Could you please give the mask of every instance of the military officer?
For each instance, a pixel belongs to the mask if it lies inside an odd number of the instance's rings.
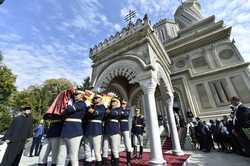
[[[127,101],[123,100],[122,101],[121,107],[120,122],[120,126],[121,134],[123,138],[125,146],[127,158],[127,165],[131,165],[130,160],[131,162],[131,150],[132,152],[131,144],[131,140],[129,130],[129,124],[128,122],[130,114],[130,110],[127,107]]]
[[[133,118],[132,123],[132,132],[135,145],[134,146],[134,153],[136,157],[137,158],[138,158],[137,155],[137,145],[139,142],[140,147],[139,158],[142,158],[143,150],[143,136],[145,124],[144,119],[145,118],[141,115],[140,110],[141,109],[136,109],[136,114]]]
[[[89,120],[88,121],[85,125],[85,133],[87,138],[85,143],[86,165],[91,165],[92,159],[91,155],[92,151],[92,147],[93,147],[95,155],[96,161],[96,166],[100,166],[102,163],[101,151],[103,130],[103,126],[102,123],[106,109],[104,105],[102,103],[102,96],[98,94],[93,98],[94,104],[88,111],[88,116]]]
[[[111,109],[108,109],[106,112],[106,119],[104,129],[103,151],[103,156],[105,166],[107,163],[105,162],[107,159],[108,155],[109,143],[111,146],[112,158],[112,162],[111,165],[113,166],[117,166],[119,165],[119,161],[120,143],[120,126],[119,121],[121,110],[120,105],[121,107],[120,100],[116,98],[112,98],[111,103]]]
[[[85,114],[88,108],[85,102],[84,101],[84,94],[82,93],[78,93],[80,94],[75,95],[75,100],[77,101],[72,104],[74,105],[69,105],[64,112],[64,118],[65,120],[62,129],[61,136],[63,139],[60,145],[64,146],[64,144],[66,145],[67,153],[68,153],[68,157],[70,161],[72,166],[79,166],[79,160],[78,155],[82,137],[83,135],[82,124],[82,120],[85,116]],[[66,158],[65,157],[64,161],[60,162],[60,164],[64,165],[65,163]],[[63,158],[59,156],[62,160]]]

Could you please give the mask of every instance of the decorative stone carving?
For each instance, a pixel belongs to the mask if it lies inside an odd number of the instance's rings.
[[[91,58],[97,53],[101,51],[109,45],[113,44],[114,42],[118,40],[123,39],[132,34],[141,28],[142,26],[147,25],[149,24],[149,20],[147,15],[145,15],[143,19],[143,21],[140,19],[137,20],[135,24],[131,23],[126,27],[124,27],[121,31],[116,33],[115,36],[111,36],[104,40],[104,42],[100,42],[97,46],[95,44],[94,48],[91,48],[90,51],[90,56]]]
[[[146,79],[148,80],[144,80],[140,81],[140,84],[143,90],[144,94],[150,93],[154,93],[155,91],[156,86],[157,84],[157,80],[153,79]]]
[[[184,59],[181,59],[177,60],[177,62],[175,64],[176,67],[181,68],[185,67],[186,63],[186,60]]]
[[[137,75],[141,70],[138,64],[129,60],[121,60],[123,61],[116,62],[106,68],[103,68],[99,71],[104,70],[101,74],[102,75],[97,76],[98,78],[96,85],[98,87],[106,87],[114,78],[118,76],[122,76],[126,78],[129,82],[133,82],[135,79]]]
[[[208,64],[205,57],[204,56],[200,56],[200,57],[192,59],[192,63],[194,68],[200,68],[206,66],[208,66]]]
[[[226,49],[224,50],[219,53],[219,57],[224,60],[227,60],[232,58],[234,54],[232,50],[230,49]]]

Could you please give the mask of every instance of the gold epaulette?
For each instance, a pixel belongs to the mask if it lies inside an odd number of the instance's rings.
[[[49,123],[59,123],[63,121],[60,120],[49,120]]]

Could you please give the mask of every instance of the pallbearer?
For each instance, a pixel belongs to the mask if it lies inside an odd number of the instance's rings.
[[[134,152],[136,155],[136,159],[137,157],[137,145],[139,142],[140,148],[139,158],[142,158],[143,150],[143,136],[145,124],[144,121],[144,117],[141,115],[140,110],[140,109],[136,109],[136,114],[133,118],[132,125],[132,132],[135,146],[134,147]]]
[[[121,110],[120,105],[121,107],[120,100],[116,98],[112,98],[111,103],[111,108],[106,111],[106,120],[104,128],[104,133],[103,150],[103,157],[104,161],[107,160],[108,155],[109,143],[111,146],[112,157],[112,161],[111,165],[113,166],[117,166],[119,165],[119,161],[120,143],[120,138],[121,140],[120,133],[120,126],[119,121]],[[104,162],[104,165],[108,164]]]
[[[102,96],[98,94],[93,98],[94,105],[88,111],[88,121],[86,124],[85,133],[87,138],[85,143],[86,163],[87,166],[91,165],[92,160],[91,153],[92,152],[91,150],[93,146],[95,154],[96,162],[96,166],[100,166],[102,161],[101,153],[102,143],[103,126],[102,123],[104,115],[106,110],[103,104],[102,103]]]
[[[61,143],[60,144],[61,146],[65,146],[63,144],[65,143],[67,151],[68,157],[71,163],[71,166],[79,166],[79,160],[78,156],[79,150],[80,145],[83,134],[82,125],[82,120],[85,116],[86,110],[87,112],[87,107],[84,101],[85,100],[84,93],[83,94],[82,92],[75,95],[75,101],[72,105],[68,105],[68,106],[65,111],[64,110],[63,116],[65,120],[62,129],[61,136],[63,139]],[[65,160],[61,162],[59,163],[63,165],[65,164]],[[59,155],[59,160],[64,158]]]
[[[128,166],[132,164],[130,164],[131,156],[131,150],[132,152],[131,145],[131,140],[129,130],[129,125],[128,121],[130,113],[130,111],[127,107],[127,102],[124,100],[122,100],[122,103],[121,108],[122,108],[120,116],[120,126],[121,134],[123,138],[125,146],[127,158],[127,164]]]
[[[40,153],[39,158],[39,165],[47,165],[48,156],[49,156],[51,150],[52,162],[52,166],[58,165],[59,163],[58,157],[59,153],[60,142],[62,142],[61,133],[63,125],[63,113],[67,107],[68,105],[72,105],[74,102],[74,95],[76,92],[76,87],[71,87],[70,89],[60,92],[55,99],[52,104],[49,108],[47,112],[44,116],[43,118],[48,121],[49,125],[49,127],[47,133],[48,145],[41,148],[43,153]],[[62,155],[63,153],[59,154]],[[62,158],[62,157],[63,156],[59,157]]]

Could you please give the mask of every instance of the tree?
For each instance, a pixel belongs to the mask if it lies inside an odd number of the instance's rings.
[[[2,52],[0,50],[0,65],[3,60]]]
[[[9,111],[10,107],[9,106],[9,99],[12,93],[16,91],[15,83],[16,79],[16,76],[12,73],[10,69],[9,69],[3,64],[2,63],[3,57],[0,51],[0,132],[1,132],[7,129],[11,121],[11,117]]]
[[[0,133],[6,130],[9,126],[11,121],[11,117],[9,111],[8,113],[7,108],[2,105],[0,105]]]
[[[6,104],[8,103],[8,99],[13,92],[16,91],[16,87],[15,84],[16,80],[16,76],[14,75],[13,74],[10,69],[6,68],[8,67],[4,65],[0,65],[0,104]]]
[[[49,106],[51,105],[55,98],[61,91],[66,90],[73,86],[71,82],[69,80],[63,79],[49,79],[44,82],[41,86],[35,86],[33,85],[21,91],[19,91],[13,94],[10,101],[12,108],[16,110],[20,110],[23,107],[29,105],[32,109],[32,113],[35,123],[39,121],[42,117],[45,112],[47,111]]]
[[[89,76],[85,78],[81,85],[78,86],[79,89],[83,90],[87,89],[91,89],[92,87],[91,86],[90,77]]]

